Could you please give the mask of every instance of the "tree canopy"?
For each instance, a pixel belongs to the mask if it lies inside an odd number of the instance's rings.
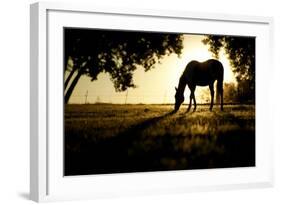
[[[218,59],[220,50],[223,49],[227,55],[238,83],[238,91],[240,100],[245,101],[250,101],[255,102],[255,37],[246,37],[228,36],[208,35],[203,41],[203,43],[209,45],[209,50],[213,53],[214,57]]]
[[[138,67],[142,67],[146,71],[154,68],[155,64],[161,60],[165,56],[174,53],[180,56],[183,46],[183,35],[177,34],[149,32],[129,31],[101,30],[91,29],[84,29],[64,28],[64,72],[69,72],[68,76],[65,80],[64,86],[65,90],[65,103],[68,103],[70,97],[78,81],[82,75],[88,75],[92,80],[96,80],[99,73],[104,72],[109,74],[116,90],[117,91],[124,91],[130,87],[135,87],[133,80],[133,73]],[[75,72],[77,76],[73,77]]]

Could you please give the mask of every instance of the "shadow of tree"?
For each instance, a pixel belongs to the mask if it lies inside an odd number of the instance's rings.
[[[163,115],[151,118],[144,121],[138,124],[132,126],[128,129],[111,138],[107,139],[102,139],[97,142],[86,142],[81,144],[81,152],[69,152],[65,153],[65,175],[82,175],[96,173],[110,173],[127,172],[131,172],[140,171],[138,166],[134,166],[136,165],[135,160],[128,157],[128,149],[134,142],[139,140],[141,131],[148,127],[152,126],[165,118],[174,114],[174,112],[170,112]],[[142,162],[141,167],[144,166]]]
[[[174,115],[173,111],[165,114],[156,117],[150,118],[132,126],[115,136],[95,141],[81,141],[81,151],[77,152],[66,151],[65,156],[65,175],[75,175],[115,173],[150,171],[160,171],[190,169],[198,169],[215,168],[255,166],[255,132],[247,128],[247,119],[239,118],[229,112],[211,112],[209,117],[195,116],[201,113],[179,114]],[[158,132],[153,137],[153,130],[159,131],[160,128],[165,130],[162,132]],[[166,127],[161,127],[166,120],[170,120]],[[184,128],[183,132],[175,129],[181,129],[182,125]],[[231,122],[231,126],[227,127],[229,122]],[[217,124],[218,120],[221,124]],[[204,128],[202,132],[199,131]]]

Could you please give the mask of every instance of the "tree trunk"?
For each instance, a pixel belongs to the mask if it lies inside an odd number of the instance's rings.
[[[79,80],[82,75],[83,71],[84,70],[80,68],[78,73],[72,82],[67,91],[65,95],[65,104],[67,104],[75,87]]]
[[[66,91],[67,86],[70,81],[72,77],[75,72],[75,70],[73,67],[72,69],[66,80],[64,84],[64,91]]]

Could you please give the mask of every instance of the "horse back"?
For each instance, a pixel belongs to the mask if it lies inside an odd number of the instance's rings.
[[[182,76],[186,81],[187,83],[192,84],[204,86],[208,85],[218,79],[223,78],[223,68],[222,64],[218,60],[212,59],[211,59],[204,62],[192,61],[191,62],[187,64],[186,68]]]

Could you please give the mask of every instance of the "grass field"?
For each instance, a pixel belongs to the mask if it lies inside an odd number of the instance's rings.
[[[222,113],[216,106],[211,113],[206,105],[199,105],[196,112],[185,113],[186,106],[182,106],[179,112],[175,114],[170,113],[173,108],[173,105],[126,105],[95,104],[91,105],[66,105],[65,110],[65,175],[75,175],[145,171],[158,171],[171,170],[239,167],[255,166],[255,105],[226,105]]]

